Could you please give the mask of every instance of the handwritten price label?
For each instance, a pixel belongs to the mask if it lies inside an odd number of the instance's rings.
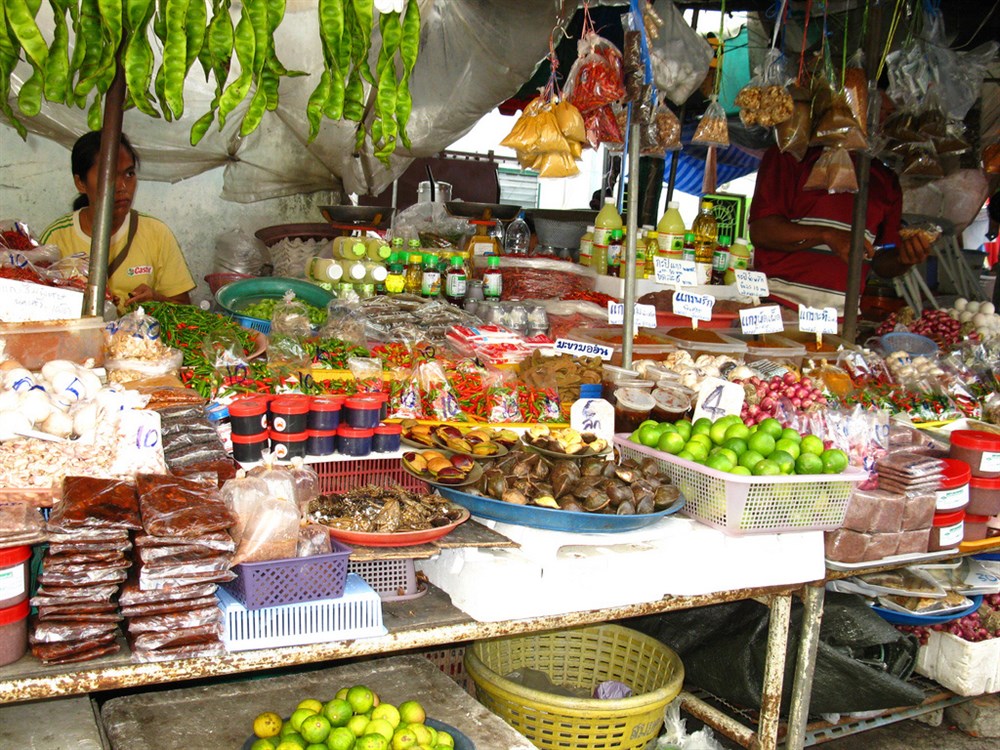
[[[778,333],[782,332],[784,328],[780,307],[776,305],[771,305],[739,310],[741,329],[744,334],[755,334]]]
[[[745,398],[745,392],[741,385],[713,377],[704,379],[700,387],[693,418],[693,422],[704,416],[713,421],[727,415],[740,415]]]
[[[589,356],[598,356],[603,360],[610,360],[613,354],[612,347],[599,344],[589,343],[566,339],[557,339],[555,343],[555,349],[561,352],[565,352],[572,355]]]
[[[635,304],[635,319],[637,327],[653,328],[657,328],[656,313],[656,309],[654,305]]]
[[[769,296],[769,291],[767,277],[764,273],[742,269],[735,270],[736,284],[738,294],[750,297],[763,298]]]
[[[712,317],[712,309],[716,300],[714,296],[683,291],[676,291],[673,296],[672,310],[675,315],[702,321],[710,321]]]
[[[660,284],[674,286],[692,286],[697,283],[696,268],[694,261],[655,257],[654,259],[655,281]]]
[[[837,311],[834,307],[815,308],[799,305],[799,329],[804,332],[826,334],[837,334]]]

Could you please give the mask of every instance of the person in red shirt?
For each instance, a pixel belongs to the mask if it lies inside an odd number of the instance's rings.
[[[833,306],[843,315],[847,281],[854,194],[803,189],[811,169],[822,152],[820,148],[810,149],[800,163],[774,146],[763,154],[749,215],[749,233],[755,248],[755,269],[767,274],[772,300],[795,310],[801,304],[817,307]],[[865,235],[865,260],[861,291],[869,268],[887,279],[900,275],[929,256],[930,244],[920,235],[904,239],[900,237],[902,193],[895,175],[880,162],[872,161]],[[875,251],[875,245],[888,247]]]

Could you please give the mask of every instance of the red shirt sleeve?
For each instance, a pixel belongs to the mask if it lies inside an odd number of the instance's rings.
[[[765,152],[758,170],[755,189],[749,212],[749,223],[775,214],[787,218],[794,218],[792,208],[794,197],[798,188],[797,184],[800,166],[793,156],[783,153],[776,147],[771,147]]]

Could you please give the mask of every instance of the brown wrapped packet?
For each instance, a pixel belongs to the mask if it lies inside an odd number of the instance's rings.
[[[54,527],[71,529],[82,528],[105,528],[137,530],[141,529],[137,496],[134,487],[124,481],[80,476],[67,476],[63,481],[62,500],[53,507],[49,523]]]
[[[126,617],[130,618],[163,615],[198,609],[209,606],[217,606],[219,600],[214,596],[207,596],[198,598],[177,601],[134,605],[121,607],[121,613]]]
[[[45,656],[45,651],[37,646],[32,646],[32,653],[41,660],[43,665],[59,665],[89,661],[101,657],[117,653],[121,650],[120,644],[116,642],[113,642],[102,645],[96,646],[89,646],[83,650],[75,652],[64,657],[56,658],[50,658]]]

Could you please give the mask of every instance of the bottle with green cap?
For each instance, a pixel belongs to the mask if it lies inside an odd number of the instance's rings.
[[[405,254],[400,251],[391,253],[385,283],[386,294],[395,294],[402,293],[405,288],[405,267],[403,260]],[[399,244],[402,245],[401,239]]]
[[[353,237],[341,237],[335,242],[334,255],[343,260],[356,260],[362,258],[365,254],[365,245],[361,238]]]
[[[430,299],[436,299],[440,297],[441,291],[441,275],[437,255],[433,253],[426,253],[423,257],[423,265],[421,281],[421,296]]]
[[[467,285],[467,279],[463,259],[456,255],[451,258],[450,266],[447,270],[445,277],[444,288],[444,295],[446,300],[453,304],[461,306],[465,296]]]
[[[496,255],[487,256],[487,268],[483,275],[483,292],[485,300],[500,300],[503,285],[502,274],[500,270],[500,258]]]
[[[367,237],[364,241],[367,260],[384,264],[388,259],[391,252],[390,246],[383,240],[378,237]]]

